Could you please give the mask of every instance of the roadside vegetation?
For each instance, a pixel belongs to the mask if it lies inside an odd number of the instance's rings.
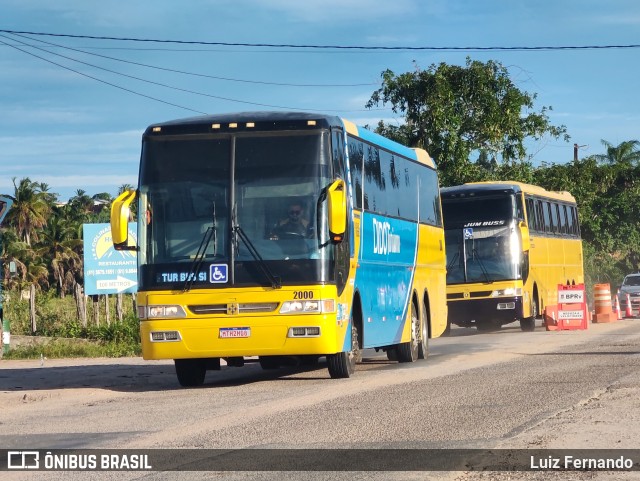
[[[640,259],[640,141],[628,140],[616,145],[602,139],[602,153],[580,157],[577,143],[572,150],[566,126],[553,126],[547,118],[552,106],[535,107],[536,94],[521,91],[512,81],[506,68],[496,61],[479,62],[468,59],[465,66],[435,64],[424,70],[416,66],[412,71],[398,75],[389,70],[382,73],[381,87],[372,94],[367,107],[389,105],[406,119],[403,125],[380,124],[371,128],[408,146],[425,148],[436,160],[442,187],[483,180],[513,180],[536,184],[551,190],[568,190],[577,199],[583,242],[587,292],[591,292],[593,284],[607,282],[615,292],[625,273],[639,270]],[[139,335],[132,298],[94,296],[88,300],[84,292],[82,224],[108,222],[112,196],[108,193],[89,195],[81,189],[66,203],[62,204],[46,184],[27,178],[13,178],[14,191],[5,193],[15,200],[0,231],[0,250],[4,290],[4,317],[10,321],[12,335],[45,336],[53,339],[46,343],[13,350],[4,357],[126,356],[139,354]],[[532,154],[526,147],[542,139],[567,142],[567,154],[557,157],[558,149],[547,149]],[[131,188],[125,184],[117,192]],[[75,342],[68,339],[82,339],[87,342]],[[9,272],[12,264],[17,272]]]

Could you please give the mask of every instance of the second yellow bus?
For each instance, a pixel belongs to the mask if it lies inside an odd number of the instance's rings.
[[[506,324],[519,321],[522,331],[534,331],[537,320],[546,307],[557,305],[557,284],[578,284],[584,282],[582,245],[575,198],[570,193],[549,191],[541,187],[517,182],[497,181],[465,184],[441,189],[447,260],[447,285],[448,323],[466,327],[474,326],[481,331],[495,330]]]

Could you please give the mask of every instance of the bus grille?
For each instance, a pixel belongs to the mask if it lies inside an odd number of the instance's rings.
[[[469,292],[469,298],[483,298],[488,297],[491,295],[492,291],[479,291],[477,292]],[[463,299],[464,297],[464,293],[449,293],[451,294],[447,294],[447,299],[450,300]]]
[[[471,292],[470,295],[471,298],[488,297],[491,295],[492,291],[479,291],[477,292]]]
[[[278,303],[240,303],[238,306],[238,313],[266,313],[275,311],[278,306]],[[228,314],[228,304],[213,304],[211,305],[191,305],[187,306],[190,311],[197,315],[216,314]]]

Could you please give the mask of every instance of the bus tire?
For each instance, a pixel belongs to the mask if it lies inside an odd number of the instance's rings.
[[[414,302],[411,305],[411,337],[410,341],[398,344],[396,349],[398,356],[398,361],[401,363],[415,362],[418,358],[419,352],[419,347],[422,327],[417,315],[417,311]]]
[[[420,333],[421,331],[421,338],[419,339],[418,350],[418,359],[427,359],[429,352],[429,336],[428,327],[429,317],[427,313],[427,308],[428,307],[424,306]]]
[[[352,337],[351,350],[347,352],[341,352],[334,354],[326,355],[328,369],[330,376],[335,379],[340,378],[348,378],[355,373],[355,368],[356,362],[360,360],[361,356],[358,338],[358,330],[353,321],[351,322],[352,330]]]
[[[526,332],[532,332],[535,330],[536,324],[535,324],[538,313],[537,307],[537,303],[535,299],[532,299],[531,306],[531,317],[521,319],[520,322],[521,331]]]
[[[175,359],[174,361],[176,373],[179,384],[183,387],[195,387],[203,385],[206,373],[206,360],[202,359]]]

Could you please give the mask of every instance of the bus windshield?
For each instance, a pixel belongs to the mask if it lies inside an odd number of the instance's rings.
[[[219,283],[208,275],[214,266],[226,266],[235,273],[235,283],[243,285],[263,285],[269,283],[256,265],[260,261],[251,251],[250,246],[283,282],[322,281],[329,275],[325,264],[333,257],[324,222],[326,203],[322,202],[322,190],[332,182],[328,132],[311,132],[280,132],[211,136],[192,136],[148,138],[143,145],[140,179],[139,230],[141,288],[166,288],[171,284],[179,285],[192,275],[193,286],[228,287],[233,278]],[[240,241],[235,234],[240,229],[250,245]],[[202,265],[194,273],[193,266],[196,262]]]
[[[445,242],[447,246],[447,283],[451,284],[464,283],[488,283],[496,281],[520,279],[521,275],[520,269],[519,240],[512,226],[502,226],[498,227],[481,227],[445,230]]]
[[[445,227],[445,239],[447,259],[447,284],[490,282],[519,279],[522,275],[520,240],[515,228],[517,221],[522,215],[518,208],[518,204],[512,192],[496,191],[480,191],[471,196],[454,197],[449,195],[443,197],[443,215]]]

